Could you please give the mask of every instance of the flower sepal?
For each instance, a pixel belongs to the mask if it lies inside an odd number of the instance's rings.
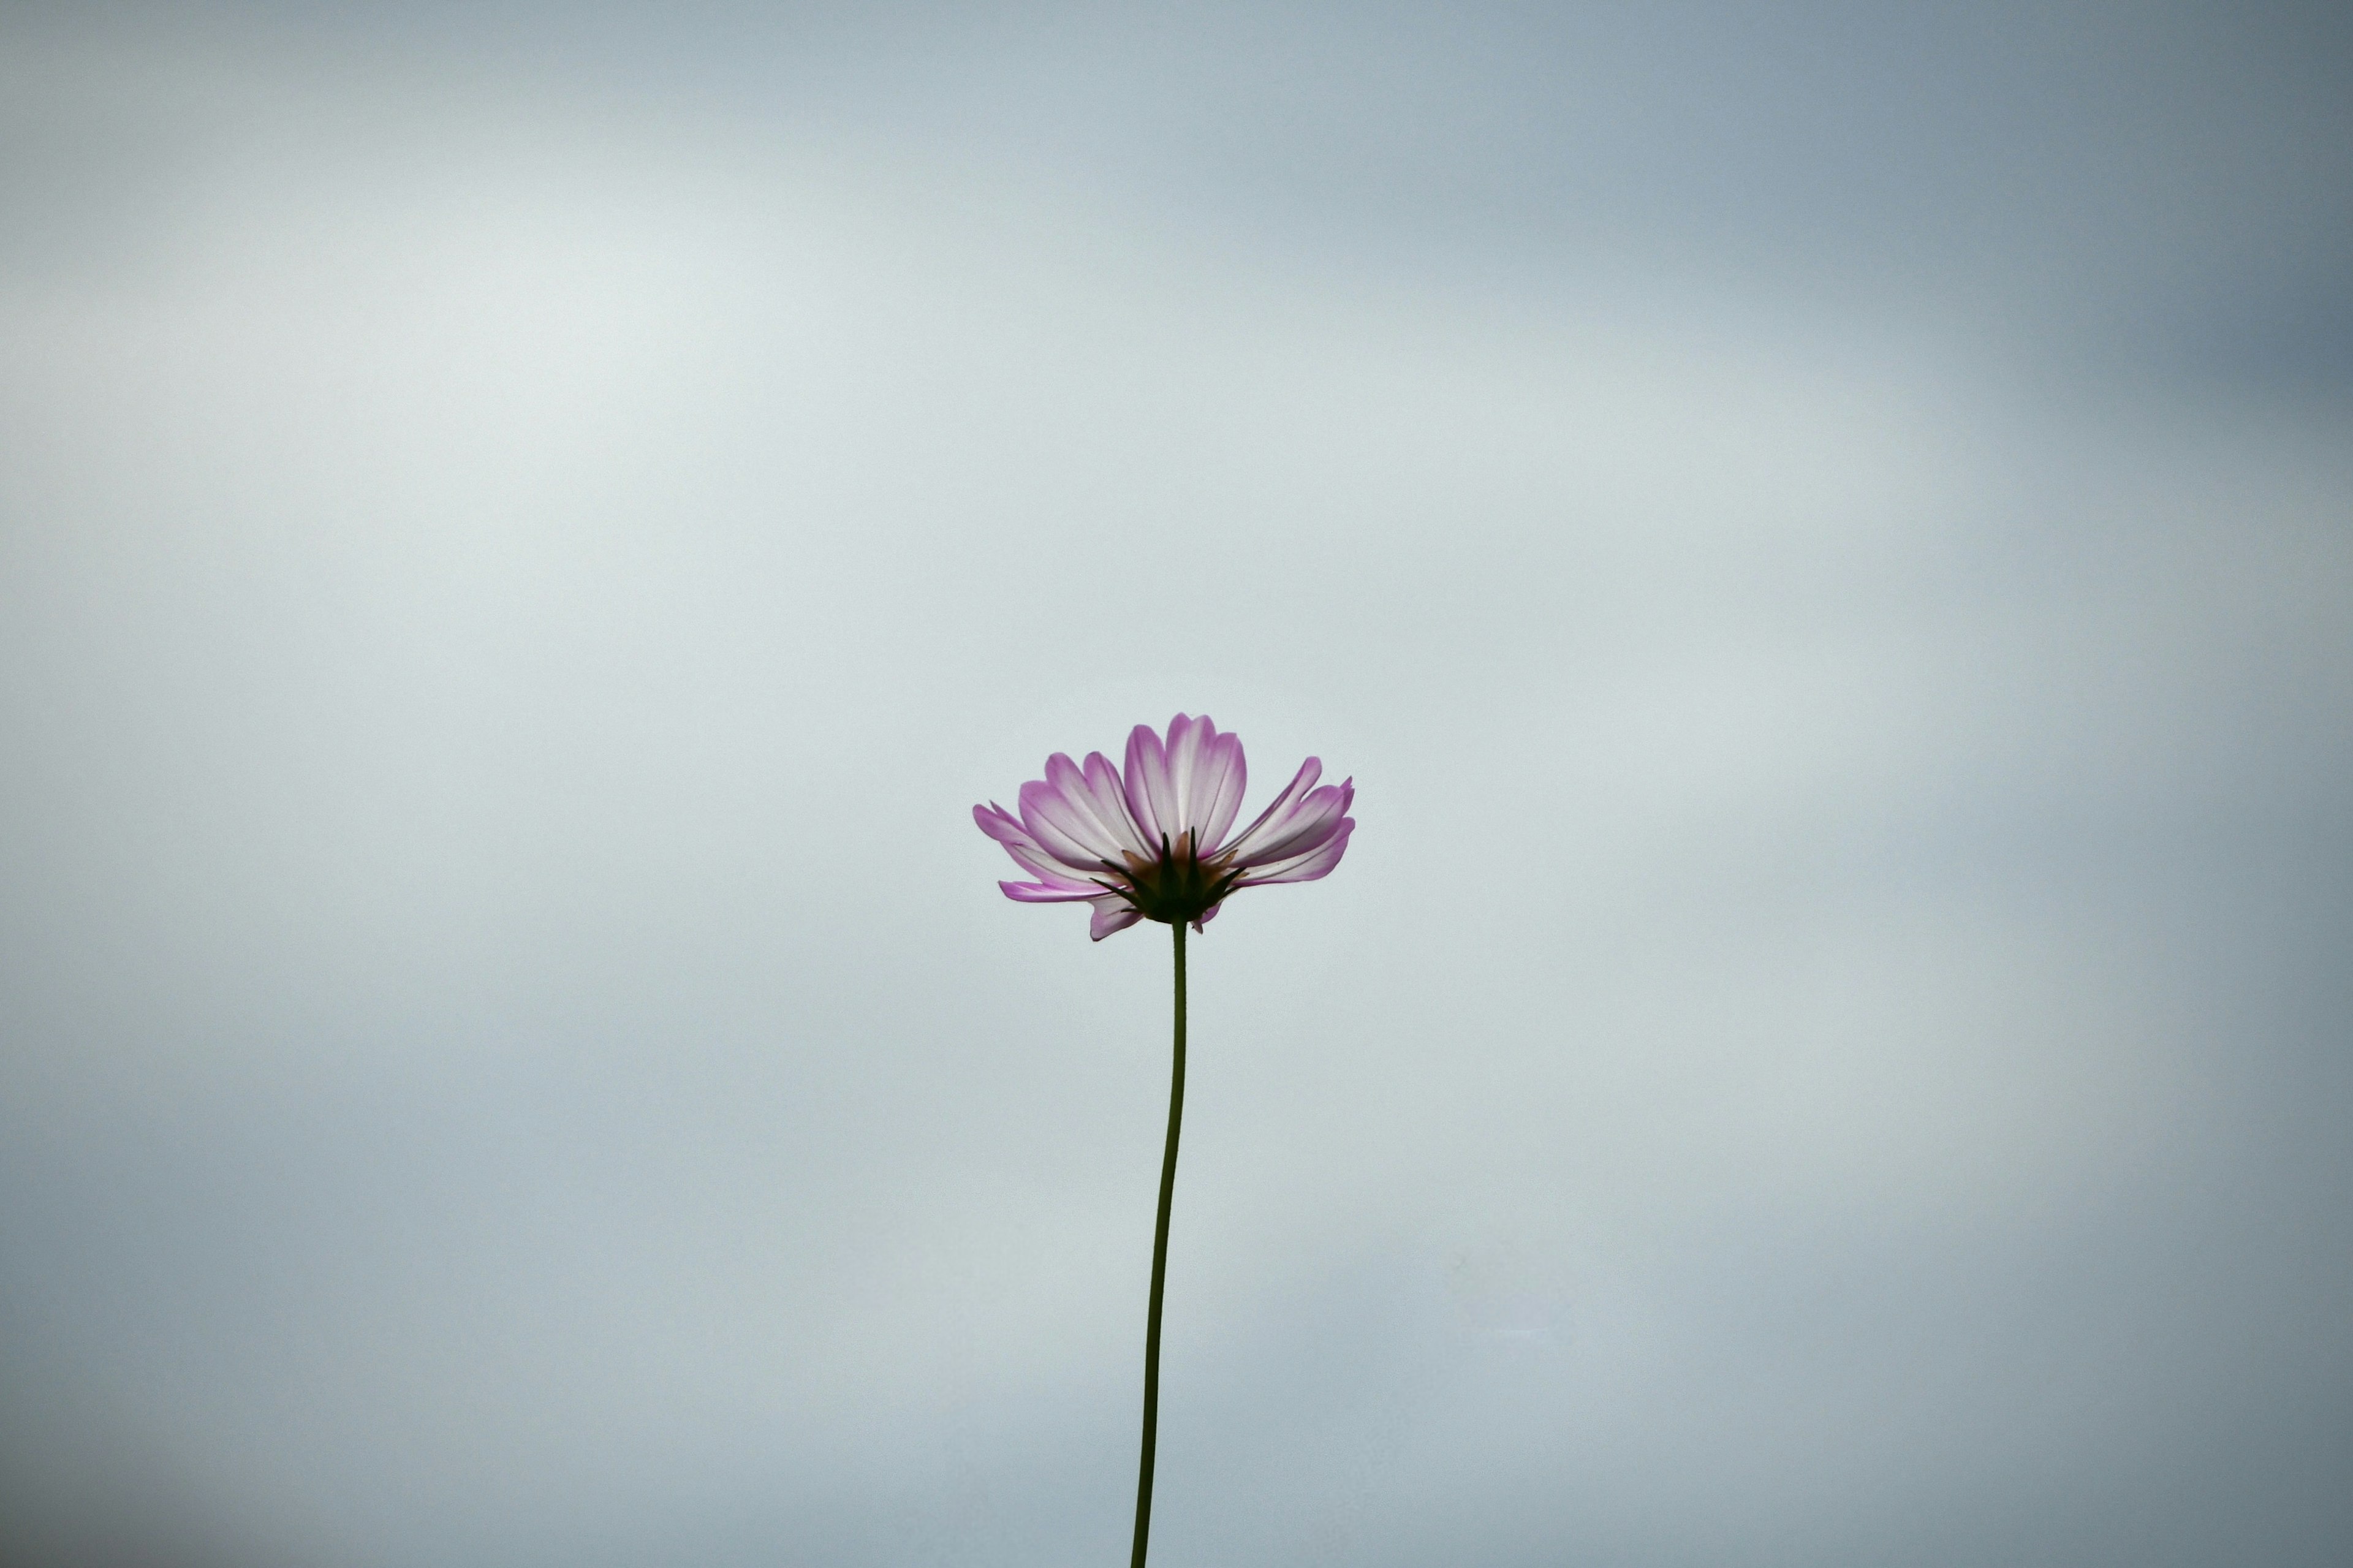
[[[1167,924],[1199,923],[1238,884],[1242,872],[1230,867],[1224,857],[1200,858],[1196,852],[1194,833],[1189,829],[1178,835],[1174,844],[1163,834],[1156,859],[1150,860],[1131,851],[1124,857],[1127,871],[1120,882],[1104,881],[1105,889],[1121,894],[1144,919]]]

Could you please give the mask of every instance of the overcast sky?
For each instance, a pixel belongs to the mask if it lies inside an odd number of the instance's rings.
[[[1182,709],[1240,732],[1260,805],[1308,753],[1356,782],[1358,832],[1331,879],[1239,896],[1192,952],[1191,1089],[1172,1244],[1154,1562],[1174,1568],[2341,1563],[2353,1527],[2353,27],[2328,5],[666,8],[445,5],[369,10],[12,5],[0,27],[0,1556],[164,1568],[1105,1564],[1125,1552],[1167,1047],[1164,929],[1087,942],[1082,911],[1008,904],[970,806]]]

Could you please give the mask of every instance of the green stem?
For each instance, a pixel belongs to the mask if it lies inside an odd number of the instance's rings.
[[[1174,1055],[1169,1114],[1158,1201],[1147,1325],[1142,1444],[1131,1568],[1144,1568],[1146,1556],[1155,1464],[1163,1297],[1169,1227],[1182,1115],[1186,1064],[1186,923],[1181,920],[1174,922]]]

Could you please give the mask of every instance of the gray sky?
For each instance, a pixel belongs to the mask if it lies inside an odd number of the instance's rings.
[[[853,9],[794,14],[448,6],[376,13],[15,6],[0,23],[0,1502],[11,1560],[217,1565],[1082,1564],[1124,1551],[1166,1048],[1161,928],[1087,943],[1082,913],[1008,904],[969,806],[1183,708],[1244,736],[1259,804],[1309,752],[1357,782],[1359,833],[1332,879],[1239,897],[1193,952],[1195,1049],[1169,1282],[1155,1563],[1546,1566],[2337,1563],[2353,1540],[2353,32],[2327,6]]]

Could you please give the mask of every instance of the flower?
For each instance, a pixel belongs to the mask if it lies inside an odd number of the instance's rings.
[[[1147,725],[1138,725],[1128,737],[1124,774],[1100,752],[1079,763],[1059,752],[1048,760],[1045,777],[1021,786],[1018,816],[994,804],[974,807],[976,822],[1036,881],[999,883],[1008,899],[1033,903],[1088,901],[1093,908],[1090,936],[1098,941],[1145,919],[1203,928],[1230,893],[1247,887],[1322,879],[1339,863],[1352,830],[1353,780],[1319,787],[1321,760],[1311,756],[1267,809],[1229,844],[1224,837],[1239,811],[1247,773],[1240,737],[1219,731],[1209,718],[1178,714],[1170,721],[1165,741]]]

